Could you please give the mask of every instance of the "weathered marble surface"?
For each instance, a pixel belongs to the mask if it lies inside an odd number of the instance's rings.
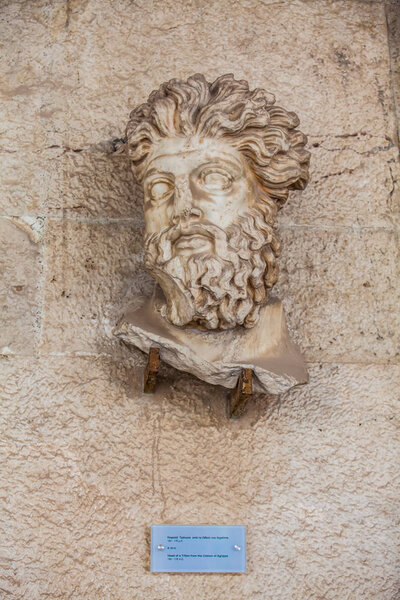
[[[398,487],[399,341],[396,256],[399,220],[398,155],[391,74],[395,74],[398,2],[269,0],[190,2],[130,0],[16,1],[3,2],[0,13],[1,60],[1,129],[0,220],[3,234],[0,261],[3,283],[0,332],[16,353],[0,359],[1,494],[0,503],[0,595],[13,600],[109,599],[198,600],[245,598],[268,600],[396,600],[399,588],[398,554],[399,491]],[[141,199],[122,162],[112,151],[112,140],[123,136],[128,107],[140,102],[160,81],[201,71],[211,78],[232,70],[255,86],[269,88],[297,112],[314,150],[310,186],[280,212],[280,230],[284,238],[279,287],[294,302],[285,306],[290,326],[309,362],[310,383],[277,398],[251,404],[237,423],[226,418],[226,391],[164,367],[156,399],[140,393],[145,355],[126,350],[111,334],[111,327],[129,294],[148,292],[151,280],[141,269]],[[149,574],[149,524],[159,522],[247,523],[249,530],[249,573],[245,576],[156,576]],[[4,220],[4,216],[31,216],[30,232]],[[129,287],[141,272],[139,289]]]
[[[127,313],[113,332],[124,341],[148,353],[151,347],[159,349],[161,359],[177,369],[190,373],[207,382],[234,388],[244,367],[254,372],[254,391],[277,394],[307,380],[307,370],[299,351],[291,342],[281,304],[270,295],[278,278],[281,243],[276,226],[277,213],[293,190],[304,190],[309,180],[310,153],[297,115],[278,105],[273,94],[261,88],[252,89],[246,80],[237,80],[232,73],[222,74],[212,82],[202,74],[196,73],[185,80],[173,78],[153,90],[146,101],[130,111],[124,139],[115,143],[116,152],[128,154],[132,171],[143,189],[144,237],[144,267],[157,283],[152,301],[133,299],[136,306]]]
[[[229,388],[235,388],[242,368],[251,368],[254,374],[253,387],[254,392],[274,394],[280,394],[294,386],[308,382],[307,368],[299,350],[290,339],[281,302],[273,297],[261,311],[259,322],[252,329],[238,328],[215,332],[178,328],[167,321],[161,316],[161,310],[165,300],[157,285],[152,299],[141,296],[133,300],[131,308],[127,310],[112,332],[123,341],[148,353],[151,347],[160,348],[160,359],[178,369],[194,375],[204,381]]]

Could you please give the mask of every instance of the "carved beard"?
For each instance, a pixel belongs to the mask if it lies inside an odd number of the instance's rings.
[[[260,309],[267,301],[266,288],[272,287],[277,277],[276,258],[280,245],[273,228],[267,221],[266,211],[260,206],[253,208],[242,216],[225,231],[209,222],[199,219],[189,219],[167,228],[156,234],[151,234],[145,237],[145,261],[147,270],[154,276],[163,290],[167,303],[162,310],[162,315],[175,325],[199,327],[212,330],[233,328],[240,325],[250,328],[256,324],[259,318]],[[174,243],[183,236],[183,231],[185,235],[200,234],[212,240],[213,251],[194,252],[191,256],[180,255],[174,248]]]

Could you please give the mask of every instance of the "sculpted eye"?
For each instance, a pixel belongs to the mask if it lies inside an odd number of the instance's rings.
[[[211,191],[223,191],[228,189],[232,186],[233,179],[229,172],[223,169],[218,169],[214,168],[202,171],[200,175],[200,181],[202,185],[206,188]]]
[[[170,182],[163,180],[157,180],[152,183],[149,188],[151,199],[157,201],[161,200],[172,192],[173,188],[172,184]]]

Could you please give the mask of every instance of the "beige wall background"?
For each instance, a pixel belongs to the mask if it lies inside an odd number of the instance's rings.
[[[1,169],[0,216],[2,290],[0,345],[1,351],[0,598],[11,599],[232,600],[395,600],[400,598],[399,543],[399,396],[400,370],[399,175],[397,122],[399,93],[400,5],[396,0],[113,0],[1,1]],[[142,268],[142,199],[124,158],[114,154],[113,140],[122,137],[129,111],[167,78],[188,76],[199,71],[212,79],[228,71],[276,94],[278,104],[298,112],[312,152],[311,182],[304,194],[294,194],[279,216],[284,246],[278,292],[284,299],[289,325],[310,366],[310,383],[283,396],[256,399],[239,421],[226,419],[226,391],[165,367],[155,396],[142,394],[141,379],[145,356],[122,346],[110,334],[117,315],[133,293],[149,290],[149,278]],[[246,524],[248,533],[248,571],[246,575],[156,575],[149,572],[149,526],[158,523],[202,524]]]

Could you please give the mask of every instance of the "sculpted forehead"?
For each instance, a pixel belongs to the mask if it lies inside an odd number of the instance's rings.
[[[145,177],[155,172],[161,171],[173,173],[175,175],[188,172],[201,164],[209,162],[220,163],[226,163],[232,169],[236,171],[239,177],[247,168],[246,163],[241,153],[228,143],[221,140],[206,138],[165,138],[159,143],[154,145],[152,156],[145,173]]]

